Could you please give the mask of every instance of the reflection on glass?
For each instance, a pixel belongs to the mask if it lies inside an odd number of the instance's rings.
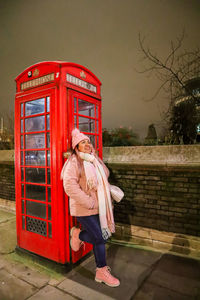
[[[51,187],[48,187],[48,202],[51,202]]]
[[[48,95],[47,100],[47,112],[51,111],[50,110],[50,97]]]
[[[46,205],[42,203],[39,203],[31,201],[26,201],[26,214],[28,215],[37,217],[45,219],[46,217]]]
[[[94,114],[95,105],[93,104],[79,99],[78,102],[78,113],[83,115],[92,117],[96,116]]]
[[[21,120],[21,133],[23,133],[23,120]]]
[[[21,135],[21,149],[23,149],[23,135]]]
[[[21,181],[24,181],[24,168],[21,168]]]
[[[23,215],[25,210],[24,209],[24,200],[22,200],[22,213]]]
[[[34,185],[26,184],[26,198],[37,200],[45,201],[46,199],[46,191],[45,186]]]
[[[47,165],[50,166],[50,151],[47,151]]]
[[[48,205],[48,220],[51,220],[51,207],[52,206]]]
[[[26,178],[26,182],[39,183],[44,183],[45,185],[45,169],[43,168],[26,168],[25,170]]]
[[[50,130],[50,117],[51,116],[47,115],[47,130]]]
[[[90,132],[94,133],[95,131],[95,120],[82,117],[79,117],[79,127],[80,131],[85,132]]]
[[[41,116],[37,117],[29,118],[25,119],[25,132],[28,132],[41,131],[45,130],[45,116]]]
[[[78,112],[77,111],[77,100],[78,99],[74,98],[74,113]]]
[[[45,134],[43,133],[39,133],[41,134],[31,134],[25,135],[25,148],[28,149],[32,149],[45,148]]]
[[[45,151],[26,151],[25,154],[25,165],[44,166],[45,164]]]
[[[47,140],[47,148],[50,148],[50,133],[48,133],[46,134]]]
[[[45,98],[41,98],[41,99],[30,101],[25,103],[25,116],[27,116],[43,113],[45,112],[45,106],[44,104]]]
[[[52,238],[52,225],[49,221],[48,226],[49,224],[49,238]]]
[[[50,168],[48,168],[47,171],[47,184],[51,184],[51,177]]]
[[[24,197],[24,184],[21,184],[21,193],[23,199]]]
[[[25,229],[25,218],[26,217],[22,216],[22,229]]]
[[[25,104],[21,103],[21,117],[23,117],[23,105]]]
[[[22,150],[21,153],[21,165],[24,165],[23,152]]]

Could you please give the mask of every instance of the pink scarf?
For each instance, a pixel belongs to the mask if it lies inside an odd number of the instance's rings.
[[[86,153],[80,152],[79,151],[79,155],[82,160],[83,158],[83,163],[86,176],[87,182],[89,189],[95,188],[97,190],[97,194],[99,207],[99,216],[102,233],[103,239],[107,239],[112,235],[110,234],[115,232],[115,227],[113,214],[111,197],[110,192],[109,184],[102,165],[100,163],[96,158],[94,155]]]

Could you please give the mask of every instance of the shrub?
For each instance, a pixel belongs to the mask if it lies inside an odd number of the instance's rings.
[[[133,132],[134,131],[130,128],[124,127],[118,127],[120,128],[116,128],[109,130],[104,128],[102,133],[103,137],[103,146],[108,146],[106,147],[113,146],[131,146],[138,145],[140,144],[138,140],[139,138],[137,134]]]

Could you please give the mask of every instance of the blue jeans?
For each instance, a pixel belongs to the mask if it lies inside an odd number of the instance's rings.
[[[77,217],[78,222],[80,222],[83,228],[79,235],[80,240],[93,244],[93,250],[97,267],[100,268],[106,266],[106,256],[105,245],[106,241],[103,239],[100,225],[99,216],[100,215],[93,215],[89,216]]]

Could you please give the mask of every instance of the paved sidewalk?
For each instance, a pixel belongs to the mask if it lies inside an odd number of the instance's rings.
[[[63,273],[55,270],[51,265],[45,264],[17,254],[14,250],[16,245],[15,220],[15,214],[1,209],[0,210],[0,300],[65,300],[70,299],[105,300],[109,299],[158,300],[196,300],[200,299],[200,261],[185,257],[177,256],[170,254],[157,252],[114,244],[109,244],[107,249],[108,265],[112,268],[112,272],[121,280],[121,285],[116,288],[112,288],[94,281],[95,264],[93,256],[88,258],[68,272]]]

